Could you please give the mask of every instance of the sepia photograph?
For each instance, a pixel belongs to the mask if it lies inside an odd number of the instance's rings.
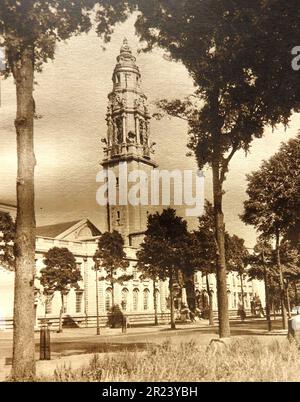
[[[196,383],[300,382],[300,0],[0,0],[0,383],[97,383],[93,397],[134,399],[145,397],[200,398],[200,386]]]

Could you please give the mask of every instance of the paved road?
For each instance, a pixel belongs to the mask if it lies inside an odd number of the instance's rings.
[[[176,330],[170,330],[167,325],[155,327],[133,328],[128,329],[127,334],[122,334],[120,329],[115,329],[101,328],[101,336],[95,335],[96,328],[66,329],[61,335],[51,331],[51,351],[53,357],[66,356],[76,354],[97,353],[101,353],[125,350],[143,350],[149,345],[169,340],[174,344],[192,341],[202,345],[207,345],[212,338],[218,338],[218,332],[217,326],[209,327],[206,321],[202,321],[194,324],[184,324],[178,325]],[[285,337],[285,333],[280,330],[280,321],[274,322],[274,332],[271,334],[267,333],[265,320],[259,319],[257,320],[250,320],[242,323],[238,321],[231,321],[231,332],[232,336],[243,336],[241,335],[255,336],[266,340],[275,337]],[[12,354],[12,332],[0,332],[0,359],[10,358]],[[36,351],[38,357],[39,345],[39,335],[37,332],[36,337]]]

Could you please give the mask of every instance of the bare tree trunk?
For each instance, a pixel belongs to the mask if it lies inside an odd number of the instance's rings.
[[[229,337],[230,333],[227,288],[226,264],[225,255],[225,233],[224,216],[222,210],[222,185],[220,177],[220,163],[219,158],[215,158],[212,165],[213,175],[214,211],[215,232],[217,245],[217,271],[216,269],[217,287],[218,313],[219,323],[219,334],[220,338]]]
[[[275,303],[273,299],[272,304],[273,319],[275,322],[276,319],[276,314]]]
[[[63,321],[64,305],[64,295],[62,291],[61,294],[61,306],[59,320],[59,327],[58,332],[61,333],[63,332]]]
[[[285,303],[285,294],[284,285],[283,274],[280,255],[280,236],[279,231],[277,231],[276,236],[276,260],[277,266],[279,273],[279,279],[280,295],[281,303],[282,321],[282,325],[283,329],[287,329],[287,315]]]
[[[268,331],[272,331],[272,326],[270,308],[270,300],[268,282],[268,275],[265,263],[264,252],[262,252],[262,256],[264,272],[264,284],[265,290],[266,308],[266,318],[268,326]]]
[[[209,300],[209,325],[212,326],[214,325],[214,321],[213,306],[213,296],[212,292],[210,288],[208,274],[206,274],[206,282],[207,292]]]
[[[174,282],[173,275],[173,269],[171,269],[170,273],[169,284],[170,302],[170,306],[171,324],[171,329],[176,329],[175,321],[174,306],[173,286]]]
[[[115,291],[114,286],[114,281],[111,281],[112,295],[112,306],[113,308],[115,304],[114,289]]]
[[[287,307],[287,311],[288,317],[290,320],[291,316],[291,308],[290,304],[289,289],[289,283],[288,281],[286,288],[286,293]]]
[[[194,273],[193,273],[190,275],[188,275],[184,273],[184,283],[186,291],[187,301],[188,306],[190,310],[190,311],[195,312],[196,306],[196,299],[195,288]]]
[[[153,295],[154,311],[154,325],[158,326],[158,310],[157,306],[156,289],[156,281],[157,280],[153,279]]]
[[[33,378],[35,374],[35,352],[34,329],[35,322],[34,311],[35,247],[35,228],[34,189],[34,173],[35,163],[33,132],[34,111],[33,90],[34,72],[33,49],[26,49],[21,54],[19,60],[13,63],[12,68],[16,86],[17,108],[15,124],[17,139],[17,158],[18,162],[17,183],[17,207],[16,230],[16,269],[15,273],[13,352],[12,375],[15,380],[28,379]]]

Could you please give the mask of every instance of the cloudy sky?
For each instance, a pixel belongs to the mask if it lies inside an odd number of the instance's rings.
[[[36,176],[36,204],[37,224],[41,225],[87,217],[100,227],[104,227],[104,209],[97,205],[95,196],[97,188],[96,177],[103,155],[100,139],[106,136],[106,127],[105,116],[107,104],[107,95],[112,89],[111,77],[123,38],[126,36],[132,49],[135,53],[140,46],[134,31],[134,18],[116,27],[111,41],[104,52],[101,47],[102,41],[93,33],[74,38],[58,46],[55,60],[45,65],[43,73],[38,75],[35,93],[37,113],[43,117],[35,123],[35,150],[37,159]],[[225,188],[224,211],[228,230],[245,238],[248,246],[252,247],[256,236],[253,229],[242,224],[238,216],[242,211],[242,203],[245,198],[246,174],[258,168],[262,160],[272,155],[278,148],[281,142],[297,134],[300,120],[298,115],[292,119],[290,126],[286,131],[281,127],[274,131],[267,129],[264,138],[254,141],[250,153],[247,157],[241,152],[236,155],[232,161]],[[181,98],[193,93],[193,83],[183,65],[165,60],[162,51],[156,50],[149,54],[137,54],[137,61],[142,74],[142,87],[149,100],[151,112],[155,110],[151,103],[160,98]],[[16,152],[14,124],[15,106],[15,90],[12,78],[1,82],[0,133],[1,138],[0,157],[0,201],[15,202]],[[155,157],[161,169],[196,169],[195,159],[186,157],[186,127],[183,121],[164,119],[160,121],[151,120],[152,140],[157,143]],[[205,183],[206,198],[211,199],[211,173],[207,168]],[[194,227],[196,222],[189,219],[190,228]]]

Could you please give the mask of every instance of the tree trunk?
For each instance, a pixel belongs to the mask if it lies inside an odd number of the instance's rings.
[[[173,270],[171,270],[170,273],[169,284],[170,302],[170,306],[171,324],[171,329],[176,329],[175,321],[174,306],[173,288]]]
[[[98,273],[98,269],[96,266],[96,315],[97,315],[96,319],[97,331],[96,330],[97,335],[100,335],[100,328],[99,311],[99,289],[98,291],[99,285]]]
[[[62,291],[61,294],[61,306],[59,320],[59,326],[58,333],[62,333],[63,331],[63,321],[64,305],[64,295]]]
[[[225,233],[224,216],[222,210],[222,185],[220,177],[220,159],[215,157],[212,165],[213,177],[213,185],[214,207],[214,213],[215,233],[217,245],[217,271],[216,269],[217,287],[218,313],[219,323],[219,334],[220,338],[229,337],[230,335],[229,317],[228,310],[227,281],[226,271],[225,248]]]
[[[276,320],[276,316],[275,303],[273,299],[272,304],[273,319],[275,321]]]
[[[206,274],[206,282],[207,292],[209,300],[209,325],[212,326],[214,325],[214,321],[213,306],[213,296],[212,292],[210,288],[208,274]]]
[[[157,280],[153,279],[153,295],[154,311],[154,325],[158,326],[158,311],[157,306],[156,289],[156,281]]]
[[[270,308],[270,300],[268,282],[268,275],[266,266],[265,264],[264,253],[263,251],[262,256],[264,272],[264,283],[265,291],[266,309],[266,318],[269,332],[272,331],[272,326]]]
[[[196,297],[195,288],[194,273],[193,273],[190,275],[188,275],[184,273],[184,284],[186,291],[187,303],[190,310],[190,311],[195,312],[196,306]]]
[[[290,320],[291,316],[291,308],[290,304],[289,289],[289,284],[288,282],[286,288],[286,292],[287,308],[288,317]]]
[[[18,165],[16,190],[17,197],[16,240],[15,238],[16,263],[14,294],[14,316],[13,349],[12,376],[15,380],[30,379],[35,375],[35,352],[34,329],[35,322],[34,309],[35,249],[35,228],[34,189],[34,172],[35,164],[33,130],[34,112],[33,89],[34,73],[33,50],[25,49],[20,56],[20,60],[15,62],[12,67],[16,88],[17,108],[15,124],[17,139],[17,157]]]
[[[115,298],[114,295],[115,297],[114,292],[114,281],[111,281],[112,295],[112,307],[114,307],[115,303]]]
[[[245,306],[244,297],[244,286],[243,275],[241,272],[240,276],[241,290],[242,309],[244,311],[242,312],[241,319],[244,320],[246,316]]]
[[[285,303],[285,296],[284,283],[283,274],[280,255],[280,236],[279,231],[277,231],[276,236],[276,260],[277,266],[279,273],[279,279],[280,297],[281,303],[282,323],[282,327],[283,329],[287,329],[287,315]]]

